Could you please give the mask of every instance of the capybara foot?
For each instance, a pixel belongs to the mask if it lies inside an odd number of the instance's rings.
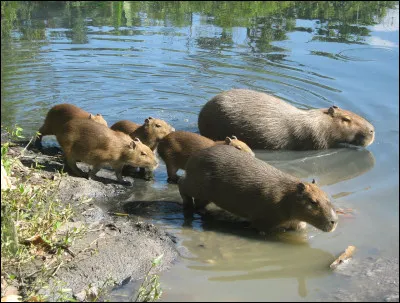
[[[179,180],[179,176],[174,176],[172,177],[168,177],[167,182],[171,184],[177,184]]]

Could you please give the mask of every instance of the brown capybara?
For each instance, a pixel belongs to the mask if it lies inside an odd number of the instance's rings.
[[[159,141],[167,135],[176,130],[163,120],[151,117],[148,118],[146,118],[144,124],[142,125],[137,124],[128,120],[122,120],[115,123],[110,128],[116,131],[120,131],[125,133],[131,136],[131,138],[138,138],[153,151],[157,148]],[[123,175],[129,175],[136,174],[137,167],[125,166],[123,170]],[[145,168],[140,168],[140,176],[148,180],[152,179],[152,172],[146,173]]]
[[[189,158],[186,167],[186,175],[179,180],[179,190],[183,200],[186,212],[193,210],[193,197],[197,208],[201,208],[213,201],[217,206],[238,216],[248,219],[256,229],[266,230],[284,227],[288,229],[302,229],[308,223],[326,232],[332,231],[337,227],[338,218],[328,197],[316,184],[302,181],[277,169],[270,165],[250,155],[224,145],[217,145],[198,152]]]
[[[226,137],[224,141],[214,141],[198,134],[184,131],[175,131],[163,138],[159,143],[157,151],[160,156],[166,164],[168,176],[168,182],[177,183],[179,176],[176,174],[179,169],[184,169],[188,158],[197,151],[219,144],[231,145],[237,149],[247,152],[254,156],[254,154],[250,148],[243,142],[239,140],[234,136],[230,137]]]
[[[42,148],[41,140],[43,136],[50,135],[57,135],[61,127],[67,122],[73,119],[85,119],[92,120],[101,124],[107,126],[107,123],[104,119],[101,114],[93,115],[74,105],[70,104],[59,104],[52,107],[47,114],[46,118],[44,123],[39,130],[40,134],[35,141],[35,146],[40,149]]]
[[[150,117],[145,119],[144,125],[139,125],[133,122],[126,120],[122,120],[113,124],[110,128],[116,131],[120,131],[125,133],[131,136],[131,138],[140,138],[141,142],[145,144],[153,151],[155,150],[160,140],[170,133],[176,130],[173,127],[163,120]]]
[[[374,140],[375,132],[373,127],[368,121],[352,112],[341,109],[335,106],[329,108],[305,110],[299,109],[276,97],[263,93],[245,89],[234,89],[218,94],[205,104],[199,113],[198,123],[200,134],[214,140],[221,140],[231,133],[235,134],[248,144],[253,149],[275,149],[305,150],[334,148],[344,143],[360,146],[369,146]]]
[[[71,170],[78,176],[87,177],[77,166],[75,162],[79,160],[93,166],[93,168],[89,173],[88,177],[92,177],[105,165],[110,165],[115,171],[117,179],[122,183],[128,183],[122,179],[122,169],[124,165],[130,165],[144,167],[153,170],[157,167],[158,163],[155,155],[148,146],[140,142],[138,138],[132,139],[131,137],[121,132],[114,131],[105,126],[87,119],[74,119],[64,124],[56,136],[59,143],[64,151],[66,162]]]

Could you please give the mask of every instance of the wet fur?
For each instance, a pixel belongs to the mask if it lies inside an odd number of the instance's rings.
[[[325,149],[338,146],[341,142],[364,146],[371,144],[374,140],[374,127],[363,118],[351,112],[334,107],[322,109],[301,110],[278,98],[264,93],[243,89],[234,89],[219,94],[206,103],[199,115],[198,122],[200,133],[205,136],[214,140],[222,140],[226,136],[233,133],[239,137],[254,149],[289,149],[296,150]],[[350,121],[342,120],[346,117],[351,117]]]
[[[303,182],[250,155],[224,145],[219,145],[199,151],[188,160],[186,167],[186,176],[179,180],[179,190],[183,200],[185,209],[190,211],[194,207],[200,209],[206,206],[209,202],[213,202],[218,206],[236,215],[249,219],[255,227],[261,230],[267,230],[283,226],[296,229],[304,227],[303,221],[309,223],[320,229],[328,231],[333,227],[331,221],[337,222],[337,217],[327,195],[315,184]],[[191,199],[194,198],[195,206]]]

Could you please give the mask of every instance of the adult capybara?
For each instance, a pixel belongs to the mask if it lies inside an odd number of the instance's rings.
[[[155,150],[160,140],[170,133],[176,130],[173,127],[163,120],[150,117],[145,119],[144,125],[140,125],[130,121],[126,120],[122,120],[112,125],[110,129],[123,132],[129,135],[133,138],[138,138],[152,150]]]
[[[131,137],[121,132],[115,131],[105,126],[87,119],[73,119],[62,126],[56,137],[64,152],[66,161],[70,169],[78,176],[87,177],[76,165],[76,161],[79,160],[91,165],[93,165],[93,169],[89,172],[89,177],[93,177],[100,169],[103,165],[110,165],[115,171],[118,180],[122,183],[128,183],[122,179],[122,169],[124,165],[130,165],[144,167],[153,170],[157,167],[158,163],[155,155],[148,146],[140,142],[138,138],[132,140]]]
[[[252,149],[286,149],[297,150],[324,149],[336,147],[342,143],[364,146],[370,145],[374,140],[375,133],[374,128],[368,121],[352,112],[341,109],[335,106],[329,108],[305,110],[299,109],[276,97],[263,93],[245,89],[233,89],[218,94],[205,104],[199,114],[198,125],[201,134],[214,140],[221,140],[231,133],[235,134],[248,144]]]
[[[214,141],[198,134],[184,131],[175,131],[163,138],[160,142],[157,149],[158,153],[165,163],[166,163],[168,176],[168,181],[175,183],[178,181],[178,175],[176,174],[179,169],[184,169],[188,158],[197,151],[219,144],[231,145],[237,149],[247,152],[254,156],[254,154],[247,144],[239,140],[234,136],[230,137],[226,137],[224,141]]]
[[[41,140],[43,136],[50,135],[57,135],[63,125],[67,122],[73,119],[87,119],[92,120],[101,124],[107,126],[107,123],[104,119],[101,114],[93,115],[74,105],[70,104],[59,104],[52,107],[47,114],[46,118],[44,123],[39,130],[40,134],[35,141],[35,146],[40,149],[42,148]]]
[[[179,180],[179,189],[186,210],[193,210],[193,197],[197,208],[202,208],[211,201],[221,208],[226,210],[235,215],[246,218],[258,229],[265,230],[283,227],[289,229],[302,229],[308,223],[326,232],[333,231],[337,225],[338,218],[328,197],[315,183],[304,182],[275,168],[268,164],[250,155],[224,145],[217,145],[198,152],[189,158],[186,167],[186,175]]]

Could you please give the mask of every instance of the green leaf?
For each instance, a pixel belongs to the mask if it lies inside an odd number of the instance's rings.
[[[155,258],[152,263],[152,266],[154,266],[158,265],[163,257],[164,254],[161,254],[161,255]]]

